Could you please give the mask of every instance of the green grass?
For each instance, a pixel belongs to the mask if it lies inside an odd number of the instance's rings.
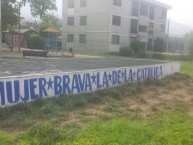
[[[69,144],[78,145],[135,145],[189,145],[193,145],[193,128],[192,124],[193,122],[193,118],[188,116],[186,113],[183,112],[173,111],[165,113],[161,112],[152,114],[146,119],[142,119],[140,120],[136,119],[130,120],[123,118],[114,117],[109,121],[97,121],[92,123],[87,127],[80,130],[76,137],[75,141]]]
[[[93,93],[76,95],[63,95],[59,97],[46,99],[40,98],[34,102],[21,104],[14,106],[0,109],[0,128],[5,131],[13,129],[22,129],[24,132],[15,133],[18,135],[11,136],[0,132],[0,145],[68,145],[177,145],[193,145],[192,135],[193,137],[193,118],[187,114],[186,104],[176,102],[176,111],[172,111],[163,113],[164,112],[159,112],[159,108],[152,106],[150,115],[146,118],[138,115],[139,109],[134,109],[124,113],[122,112],[127,110],[120,110],[124,105],[124,99],[129,98],[135,98],[142,104],[146,104],[145,100],[139,96],[138,92],[145,93],[146,87],[167,88],[173,83],[167,83],[170,82],[188,81],[192,78],[186,75],[176,74],[161,80],[145,80],[147,81],[132,84],[128,84],[113,88],[98,91]],[[96,107],[94,105],[103,107],[104,112],[98,116],[96,115],[94,119],[90,119],[86,116],[94,115],[90,112],[85,112],[91,108],[86,106]],[[78,123],[82,123],[81,125],[74,123],[68,124],[64,121],[71,121],[73,118],[68,118],[68,115],[72,112],[80,115]]]
[[[150,114],[146,119],[129,119],[112,116],[108,121],[99,120],[89,123],[86,127],[80,128],[71,127],[67,128],[55,128],[52,124],[43,122],[39,122],[35,124],[26,132],[22,134],[15,138],[17,145],[80,145],[192,145],[193,143],[193,118],[188,115],[184,112],[176,111],[171,111],[169,112],[158,112]],[[0,133],[0,144],[5,145],[9,145],[14,139],[4,134]]]
[[[9,144],[13,143],[14,139],[13,141],[13,137],[11,137],[11,136],[4,133],[0,132],[0,145],[11,145]]]
[[[189,62],[188,61],[184,62],[181,62],[181,73],[188,75],[192,77],[193,77],[193,62]]]

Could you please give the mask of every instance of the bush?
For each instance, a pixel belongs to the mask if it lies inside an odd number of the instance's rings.
[[[145,58],[146,56],[145,51],[142,47],[141,50],[140,48],[137,54],[137,56],[141,58]]]
[[[148,57],[150,57],[154,59],[167,60],[167,59],[171,60],[180,61],[188,61],[189,59],[187,55],[182,55],[184,54],[178,55],[173,54],[161,53],[152,53],[152,55]]]
[[[30,36],[27,40],[27,47],[31,49],[35,49],[42,50],[44,49],[44,41],[41,37],[36,35],[34,35]]]
[[[154,52],[164,52],[165,50],[165,44],[164,39],[160,38],[157,38],[154,43]]]
[[[157,59],[166,60],[167,59],[167,55],[160,53],[153,53],[152,56],[153,59]]]
[[[140,57],[141,58],[145,58],[146,57],[144,45],[142,43],[135,41],[137,42],[133,42],[130,44],[130,48],[131,47],[134,54],[134,56]]]
[[[123,56],[132,56],[132,48],[128,46],[129,47],[121,47],[119,50],[120,55]]]
[[[189,51],[189,58],[192,62],[193,58],[193,49],[192,47]]]

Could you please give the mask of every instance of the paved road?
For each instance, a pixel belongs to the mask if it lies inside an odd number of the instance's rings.
[[[18,76],[30,74],[39,74],[46,73],[65,72],[76,71],[89,70],[95,69],[116,68],[123,67],[136,66],[149,65],[161,63],[161,62],[152,61],[144,60],[124,59],[116,58],[62,58],[60,59],[37,59],[17,60],[0,60],[0,77]]]

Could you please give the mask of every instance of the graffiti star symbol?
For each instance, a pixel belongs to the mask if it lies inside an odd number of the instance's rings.
[[[52,89],[53,91],[53,82],[50,77],[48,83],[47,81],[48,86],[48,90]]]
[[[108,80],[112,80],[112,76],[109,72],[108,79]]]
[[[136,72],[134,70],[133,77],[133,78],[136,77]]]
[[[91,76],[92,82],[93,85],[95,83],[96,85],[96,78],[98,77],[93,74],[93,76]]]
[[[123,70],[121,74],[122,78],[124,78],[125,74],[125,72]]]

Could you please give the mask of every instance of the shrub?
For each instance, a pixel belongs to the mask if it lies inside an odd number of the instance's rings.
[[[128,46],[129,47],[121,47],[119,50],[120,55],[123,56],[132,56],[132,48]]]
[[[189,58],[192,62],[193,58],[193,49],[192,47],[189,51]]]
[[[165,50],[165,44],[164,39],[160,38],[157,38],[154,43],[154,52],[164,52]]]
[[[44,49],[44,41],[41,37],[36,35],[33,35],[29,37],[27,41],[27,45],[29,45],[27,47],[31,49],[35,49],[42,50]]]
[[[167,59],[167,55],[161,54],[163,53],[153,53],[152,56],[153,59],[157,59],[166,60]]]
[[[139,50],[137,54],[137,56],[141,58],[145,58],[146,56],[145,51],[146,50],[142,48],[140,49]]]
[[[136,42],[132,42],[130,45],[130,46],[132,49],[134,56],[140,57],[141,58],[145,58],[146,57],[144,45],[141,43],[137,41]]]

